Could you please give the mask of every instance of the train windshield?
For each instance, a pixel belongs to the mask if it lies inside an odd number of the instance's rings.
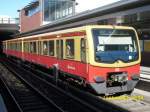
[[[134,31],[133,30],[119,29],[92,29],[94,43],[95,53],[95,59],[97,62],[108,63],[113,63],[119,60],[120,60],[126,63],[126,62],[130,62],[134,61],[138,59],[138,48],[137,39]]]

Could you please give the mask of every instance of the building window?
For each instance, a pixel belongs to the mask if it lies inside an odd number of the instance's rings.
[[[49,42],[49,56],[54,56],[54,40],[50,41]]]
[[[43,16],[45,22],[48,22],[46,21],[50,22],[58,19],[63,18],[69,15],[73,15],[73,11],[75,3],[74,2],[76,1],[66,0],[43,0],[43,10],[44,14],[43,12],[44,16],[43,14],[44,18]]]
[[[67,40],[66,41],[66,58],[70,58],[73,59],[74,57],[74,39],[69,39]]]
[[[30,6],[24,9],[25,11],[25,15],[27,16],[31,16],[35,14],[40,11],[40,9],[39,2],[37,5],[36,3],[34,7]]]

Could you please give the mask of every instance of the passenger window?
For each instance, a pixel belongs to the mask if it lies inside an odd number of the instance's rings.
[[[33,53],[33,45],[31,41],[30,44],[30,53]]]
[[[60,40],[60,59],[63,59],[63,40]]]
[[[67,40],[66,41],[66,58],[70,58],[73,59],[74,57],[74,39],[69,39]]]
[[[81,60],[82,62],[86,62],[86,43],[85,39],[82,38],[81,41],[81,46],[80,44],[81,48]]]
[[[42,49],[42,45],[41,41],[38,41],[38,54],[42,54],[42,50],[40,49]]]
[[[24,52],[28,52],[28,43],[26,42],[24,42]]]
[[[43,55],[48,55],[48,43],[49,42],[45,41],[43,43]]]
[[[19,51],[22,51],[22,43],[20,41],[19,46]]]
[[[14,44],[15,47],[14,48],[17,52],[17,43],[15,43],[15,46]]]
[[[36,42],[31,42],[30,45],[30,52],[32,53],[36,53]]]
[[[17,41],[17,51],[19,51],[19,43]]]
[[[54,56],[54,40],[50,40],[52,41],[49,41],[49,56]]]
[[[29,42],[26,42],[25,44],[25,48],[24,48],[26,52],[28,52],[29,54],[30,50],[30,46]]]
[[[33,42],[33,53],[36,53],[37,51],[36,46],[36,42]]]

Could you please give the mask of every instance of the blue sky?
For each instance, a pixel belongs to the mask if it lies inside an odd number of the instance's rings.
[[[14,18],[19,16],[19,12],[18,14],[17,10],[22,8],[32,1],[33,0],[0,0],[0,15],[6,15],[11,17],[15,17]]]

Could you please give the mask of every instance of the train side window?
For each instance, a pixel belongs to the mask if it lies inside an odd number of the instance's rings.
[[[10,48],[12,51],[12,43],[10,43]]]
[[[67,39],[66,42],[66,58],[74,59],[74,39]]]
[[[33,42],[33,53],[36,53],[37,51],[36,46],[36,42]]]
[[[20,47],[20,42],[16,43],[18,44],[18,49],[16,50],[20,51],[21,45]]]
[[[24,52],[27,52],[27,43],[25,41],[23,45]]]
[[[81,46],[80,44],[81,50],[81,62],[86,62],[86,42],[84,38],[82,38],[81,41]]]
[[[22,45],[20,41],[19,44],[19,51],[21,51]]]
[[[32,53],[36,53],[36,42],[30,42],[30,52]]]
[[[43,43],[43,55],[48,55],[48,43],[49,42],[45,41]]]
[[[60,58],[63,59],[63,40],[60,40],[60,48],[61,52],[60,50],[61,55],[60,53]]]
[[[19,43],[17,41],[17,51],[19,51]]]
[[[42,42],[40,41],[38,41],[38,54],[41,55],[42,53]]]
[[[30,42],[27,42],[27,45],[28,51],[26,52],[30,53]]]
[[[4,51],[5,49],[5,43],[3,41],[2,48]]]
[[[54,40],[50,40],[52,41],[49,41],[49,56],[54,56]]]
[[[17,50],[16,45],[16,43],[14,43],[14,50],[16,51]]]
[[[14,43],[12,43],[12,50],[14,50]]]
[[[25,42],[24,45],[24,52],[29,52],[30,51],[29,47],[29,43],[27,42]]]
[[[20,45],[18,41],[17,46],[18,46],[17,48],[18,52],[19,50]]]

